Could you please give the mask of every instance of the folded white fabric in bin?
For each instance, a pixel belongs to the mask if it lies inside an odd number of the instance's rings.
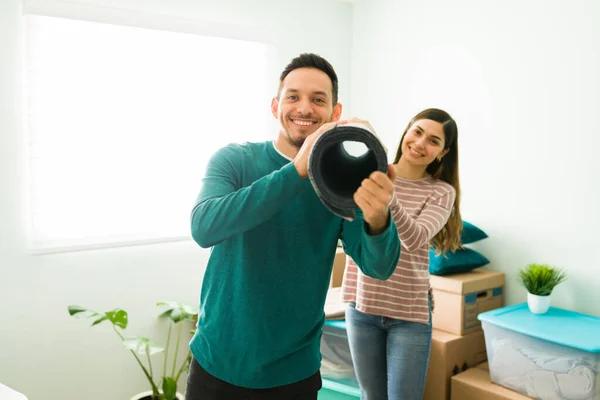
[[[503,386],[511,388],[534,398],[544,400],[597,400],[595,382],[598,371],[595,371],[593,361],[554,352],[546,352],[540,348],[534,348],[515,343],[509,339],[503,338],[493,340],[493,357],[490,363],[490,370],[494,381]]]

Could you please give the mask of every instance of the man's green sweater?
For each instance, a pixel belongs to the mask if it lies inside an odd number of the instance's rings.
[[[212,247],[201,289],[198,329],[190,344],[195,359],[209,374],[234,385],[250,388],[268,388],[297,382],[314,374],[320,367],[320,340],[324,318],[324,306],[338,239],[342,240],[345,252],[353,258],[366,275],[383,280],[392,275],[399,257],[400,244],[393,220],[383,233],[373,237],[367,234],[360,209],[356,220],[349,222],[333,214],[320,202],[308,179],[302,179],[292,163],[275,149],[273,142],[228,145],[218,151],[210,160],[198,199],[191,217],[192,237],[202,247]]]

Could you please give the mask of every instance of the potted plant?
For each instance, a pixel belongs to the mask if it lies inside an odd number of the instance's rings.
[[[160,302],[156,305],[164,309],[158,317],[168,319],[168,329],[165,347],[161,347],[146,337],[126,337],[124,333],[128,324],[128,313],[124,310],[119,308],[105,312],[98,312],[76,305],[68,305],[68,311],[71,316],[78,317],[83,317],[93,320],[91,327],[106,321],[110,322],[114,331],[120,339],[124,347],[130,351],[150,384],[150,390],[133,396],[130,400],[184,400],[183,395],[177,392],[178,381],[183,372],[187,370],[192,356],[190,350],[178,366],[178,355],[185,321],[195,321],[197,314],[197,310],[179,302]],[[158,377],[150,357],[158,353],[164,353],[162,375]],[[176,338],[173,344],[172,362],[168,362],[173,336]],[[195,328],[192,324],[193,330],[186,332],[194,333]]]
[[[518,281],[528,290],[527,301],[529,309],[532,313],[541,314],[547,312],[550,306],[550,296],[553,290],[557,285],[566,280],[566,273],[560,269],[544,264],[530,264],[524,269],[520,269]]]

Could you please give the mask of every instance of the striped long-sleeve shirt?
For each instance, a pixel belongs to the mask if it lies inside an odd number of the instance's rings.
[[[352,258],[348,256],[342,286],[343,302],[356,302],[356,309],[364,313],[429,324],[428,296],[429,290],[429,243],[447,222],[455,200],[456,193],[453,187],[446,182],[428,177],[417,180],[410,180],[396,177],[394,197],[391,206],[393,219],[396,225],[401,244],[401,253],[396,269],[391,277],[384,281],[371,278],[363,274]]]

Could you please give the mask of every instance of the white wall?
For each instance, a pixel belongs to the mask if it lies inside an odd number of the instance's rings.
[[[23,30],[21,1],[17,0],[1,0],[0,5],[0,154],[0,348],[0,382],[26,394],[30,400],[126,399],[147,386],[140,370],[129,353],[121,348],[117,338],[108,325],[89,328],[87,323],[68,317],[66,305],[75,303],[101,310],[122,307],[130,313],[130,333],[146,335],[160,342],[165,334],[156,318],[155,302],[163,300],[178,300],[197,305],[207,253],[190,242],[114,249],[33,257],[27,254],[27,140],[24,130],[22,80],[23,68]],[[273,77],[276,85],[279,70],[294,56],[305,51],[317,52],[329,59],[340,74],[341,100],[349,97],[351,6],[344,2],[311,0],[301,3],[277,0],[245,1],[241,0],[199,1],[174,0],[167,2],[142,0],[81,0],[87,3],[126,9],[203,21],[244,26],[244,31],[258,31],[278,48],[276,72]],[[269,113],[269,104],[265,104],[265,113]]]
[[[510,0],[499,2],[468,0],[415,2],[391,0],[359,0],[355,6],[351,101],[355,112],[370,119],[394,152],[403,130],[412,116],[426,107],[444,107],[458,122],[463,217],[484,229],[490,238],[474,246],[491,260],[490,268],[506,272],[507,304],[525,301],[526,293],[515,281],[517,269],[531,262],[548,263],[565,268],[570,279],[554,290],[553,305],[600,316],[600,253],[597,246],[600,198],[598,153],[600,149],[600,24],[600,4],[595,1]]]
[[[599,165],[594,157],[600,147],[598,111],[600,107],[600,26],[600,5],[593,1],[506,1],[499,3],[458,0],[451,3],[431,0],[425,4],[393,0],[357,0],[354,13],[350,4],[336,1],[308,0],[303,3],[275,0],[170,1],[146,0],[81,0],[86,3],[242,26],[270,38],[277,47],[278,70],[300,51],[320,52],[334,64],[340,76],[341,98],[346,106],[345,116],[356,115],[370,120],[392,149],[411,115],[430,105],[448,109],[459,122],[463,216],[486,230],[491,238],[475,246],[493,261],[490,267],[507,272],[507,303],[523,301],[526,293],[514,282],[516,270],[530,262],[547,262],[566,268],[571,278],[557,289],[553,299],[556,305],[600,316],[600,257],[595,250],[596,225],[600,224],[598,180]],[[161,340],[163,332],[156,321],[154,303],[168,298],[196,304],[207,254],[190,242],[33,257],[26,253],[27,200],[26,137],[23,129],[22,86],[23,30],[19,0],[0,1],[0,241],[0,381],[27,394],[30,400],[63,399],[124,399],[146,387],[141,373],[127,352],[122,350],[108,326],[90,327],[67,316],[66,304],[76,303],[100,309],[122,307],[129,311],[131,331]]]

